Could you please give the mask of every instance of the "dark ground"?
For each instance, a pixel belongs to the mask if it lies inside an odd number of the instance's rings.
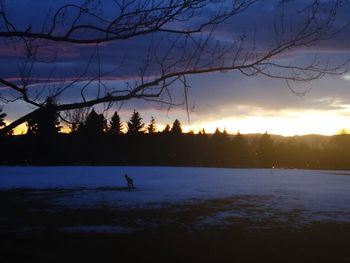
[[[259,211],[259,207],[243,207],[248,211],[252,211],[252,216],[248,218],[233,217],[226,219],[225,223],[211,225],[198,223],[202,219],[233,208],[242,209],[238,207],[234,199],[215,200],[193,204],[173,205],[164,205],[160,207],[128,209],[124,207],[72,208],[54,205],[49,199],[64,194],[69,194],[70,190],[35,191],[31,190],[0,191],[0,262],[82,262],[86,261],[103,262],[143,262],[151,260],[155,262],[350,262],[350,223],[318,222],[299,224],[296,215],[289,215],[288,221],[282,222],[273,218],[253,218]],[[88,233],[64,231],[67,227],[84,226],[118,226],[127,231],[120,233],[109,233],[104,231],[100,233]],[[247,200],[254,198],[246,195]]]

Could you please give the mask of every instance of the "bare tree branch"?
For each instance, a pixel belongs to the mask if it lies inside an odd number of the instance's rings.
[[[279,59],[282,55],[333,37],[348,25],[348,21],[339,27],[334,26],[338,9],[343,7],[344,1],[340,0],[325,3],[317,0],[310,0],[303,9],[292,14],[288,13],[288,8],[293,4],[293,0],[278,0],[279,6],[274,26],[274,43],[262,44],[258,42],[259,28],[249,31],[240,28],[240,34],[230,42],[219,40],[217,32],[224,25],[232,25],[233,18],[251,7],[257,1],[253,0],[218,1],[198,0],[171,0],[151,1],[145,0],[113,1],[113,13],[105,11],[105,2],[88,0],[78,4],[74,1],[58,8],[53,12],[47,14],[44,25],[39,26],[30,24],[17,25],[7,10],[6,1],[0,0],[0,40],[10,39],[13,46],[20,46],[24,51],[26,62],[19,73],[20,81],[13,81],[5,77],[0,77],[0,83],[13,92],[12,97],[1,96],[1,100],[8,103],[21,100],[36,108],[32,112],[16,120],[0,131],[6,133],[20,124],[29,120],[44,108],[47,96],[57,101],[53,107],[56,112],[65,112],[65,116],[60,115],[69,123],[75,117],[69,112],[90,107],[103,103],[105,112],[116,102],[122,102],[134,99],[159,102],[169,106],[184,105],[187,113],[189,112],[188,100],[189,76],[214,72],[238,71],[247,76],[261,75],[285,81],[288,88],[298,95],[303,95],[292,88],[291,83],[312,81],[328,74],[343,74],[350,59],[334,66],[328,61],[319,61],[316,57],[306,65],[288,64]],[[116,86],[109,85],[108,80],[122,78],[125,73],[124,68],[136,66],[119,57],[115,61],[115,67],[111,70],[103,70],[104,58],[101,54],[104,45],[137,39],[142,36],[150,44],[136,63],[138,67],[138,73]],[[68,82],[64,77],[53,80],[55,67],[62,55],[54,46],[50,50],[52,44],[60,43],[90,51],[90,56],[86,56],[85,62]],[[44,74],[44,84],[36,82],[35,66],[44,63],[52,66],[52,72]],[[171,87],[177,85],[183,86],[184,103],[173,102]],[[72,102],[58,99],[76,88],[81,98]],[[32,84],[42,84],[36,93],[31,91]],[[302,21],[293,22],[291,15],[298,16]],[[44,48],[48,54],[45,60],[43,53]]]

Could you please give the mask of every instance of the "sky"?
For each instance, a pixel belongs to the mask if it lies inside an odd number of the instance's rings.
[[[134,109],[139,111],[145,123],[149,122],[152,115],[156,119],[159,129],[178,118],[186,131],[205,128],[206,132],[214,132],[215,128],[225,129],[230,133],[268,133],[288,136],[310,134],[332,135],[343,129],[350,129],[350,72],[339,75],[327,75],[311,82],[291,83],[292,90],[304,93],[296,95],[283,80],[266,77],[260,75],[249,77],[237,71],[232,71],[188,76],[188,113],[185,108],[183,87],[177,83],[170,87],[172,102],[180,105],[169,108],[167,104],[158,103],[136,99],[113,105],[110,114],[117,110],[123,121],[127,121]],[[159,57],[165,54],[169,45],[169,39],[173,40],[172,36],[155,34],[138,37],[130,40],[101,44],[98,48],[98,57],[95,45],[75,45],[47,42],[41,47],[38,56],[44,60],[36,63],[32,68],[25,64],[26,58],[23,54],[20,41],[14,42],[7,39],[0,39],[0,78],[17,81],[21,75],[31,72],[30,89],[32,96],[41,91],[45,80],[50,75],[51,85],[42,93],[49,95],[59,84],[59,80],[64,79],[67,83],[86,70],[86,77],[95,76],[97,71],[107,72],[103,80],[104,87],[111,89],[122,89],[140,83],[140,73],[147,60],[147,52],[151,45]],[[275,38],[275,24],[281,13],[276,0],[263,0],[256,3],[242,13],[220,25],[213,34],[212,43],[226,46],[238,40],[243,33],[246,37],[244,45],[248,48],[255,44],[258,50],[267,50]],[[338,65],[350,58],[350,27],[345,27],[342,31],[328,39],[287,51],[276,57],[275,61],[286,64],[308,65],[314,58],[322,64]],[[45,19],[59,6],[70,1],[12,1],[8,0],[5,7],[11,21],[19,28],[26,30],[30,24],[33,30],[46,23]],[[286,28],[293,24],[297,29],[304,19],[294,13],[304,8],[307,1],[296,0],[289,2],[285,12]],[[21,101],[0,104],[8,115],[6,121],[10,122],[33,110],[33,106],[29,106]],[[86,81],[79,81],[58,98],[58,103],[73,102],[81,99],[80,92]],[[338,10],[332,31],[347,24],[350,6],[345,0]],[[195,24],[217,11],[217,7],[211,6],[199,14],[191,23]],[[107,17],[113,16],[113,4],[105,0],[101,9]],[[85,97],[90,98],[96,95],[98,83],[92,82],[86,90]],[[151,64],[147,69],[147,77],[151,78],[159,72],[156,63]],[[188,50],[182,50],[183,43],[181,39],[172,54],[176,58]],[[0,95],[8,96],[17,95],[4,87],[0,87]],[[173,24],[172,27],[184,27],[186,24]],[[68,14],[65,18],[67,25],[72,14]],[[331,4],[335,1],[320,1],[324,4]],[[350,65],[345,65],[342,70],[348,70]],[[96,110],[101,110],[103,106],[96,106]],[[22,132],[24,126],[16,131]],[[54,56],[55,60],[46,60]],[[231,58],[227,56],[225,64]]]

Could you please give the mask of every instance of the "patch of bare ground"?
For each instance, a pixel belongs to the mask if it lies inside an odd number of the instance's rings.
[[[350,262],[350,224],[346,222],[318,222],[300,223],[299,217],[302,212],[297,209],[289,211],[267,211],[260,204],[271,200],[271,196],[242,196],[219,200],[201,201],[183,204],[164,204],[158,207],[134,208],[101,206],[97,208],[69,208],[53,205],[50,199],[57,196],[69,194],[76,190],[23,190],[0,191],[0,262],[59,262],[68,261],[87,262],[134,261],[144,262],[150,260],[154,262]],[[279,220],[282,216],[286,220]]]

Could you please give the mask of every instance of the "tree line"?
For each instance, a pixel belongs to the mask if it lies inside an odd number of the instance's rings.
[[[78,122],[70,123],[71,130],[69,134],[59,133],[61,126],[57,114],[48,107],[47,111],[28,121],[28,134],[17,136],[9,135],[0,137],[0,164],[5,165],[141,165],[164,166],[238,167],[262,168],[296,168],[319,169],[350,169],[350,135],[344,134],[328,137],[322,136],[310,141],[304,140],[304,137],[292,137],[277,140],[275,136],[266,133],[257,135],[244,135],[239,133],[232,135],[218,129],[212,134],[207,134],[204,129],[195,135],[193,132],[183,133],[180,121],[176,119],[171,126],[167,124],[162,131],[158,131],[156,122],[153,117],[148,125],[143,123],[140,113],[134,110],[127,124],[122,123],[116,111],[108,122],[104,116],[92,110]],[[4,127],[6,114],[0,111],[0,126]]]

